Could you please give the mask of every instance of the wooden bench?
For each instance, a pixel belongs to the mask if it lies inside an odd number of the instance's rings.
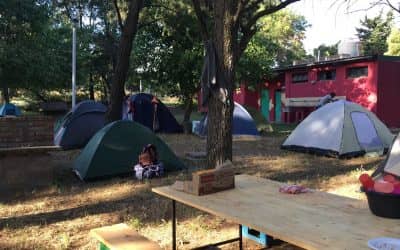
[[[90,230],[90,235],[96,239],[100,242],[99,249],[102,250],[110,250],[108,249],[119,250],[161,250],[160,246],[156,243],[148,239],[141,235],[131,228],[122,222],[121,224],[117,224],[94,229]]]

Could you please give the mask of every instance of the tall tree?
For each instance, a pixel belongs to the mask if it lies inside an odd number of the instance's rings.
[[[203,39],[208,45],[209,69],[211,82],[208,82],[211,88],[211,95],[207,96],[208,100],[208,113],[207,156],[208,167],[211,167],[224,162],[225,160],[232,159],[232,117],[234,105],[233,100],[233,94],[236,66],[251,39],[256,33],[258,29],[257,23],[260,18],[276,12],[299,0],[279,0],[274,1],[264,0],[192,0],[199,23]],[[215,62],[215,76],[213,73],[213,62]],[[216,60],[212,60],[215,56]]]
[[[365,16],[364,20],[361,20],[361,28],[356,28],[357,32],[357,35],[360,40],[361,44],[361,50],[362,54],[367,55],[382,55],[386,52],[388,48],[387,43],[387,39],[390,33],[393,21],[393,13],[388,11],[386,18],[383,18],[381,13],[377,16],[373,18],[369,18]]]
[[[118,48],[117,63],[113,74],[112,81],[110,97],[110,106],[109,110],[107,114],[107,120],[110,122],[122,119],[121,118],[122,113],[121,107],[125,93],[124,87],[129,67],[130,55],[132,50],[132,46],[133,40],[137,32],[138,28],[139,14],[143,6],[143,0],[132,0],[129,4],[127,16],[125,22],[123,24],[119,8],[117,4],[117,0],[114,0],[115,6],[118,16],[119,23],[121,30],[121,35]]]

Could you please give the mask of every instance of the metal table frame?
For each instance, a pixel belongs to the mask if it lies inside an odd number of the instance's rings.
[[[242,225],[239,225],[239,237],[223,241],[202,246],[194,248],[191,250],[195,250],[206,249],[207,247],[214,246],[218,246],[234,242],[239,241],[239,249],[241,250],[243,249],[242,236]],[[175,250],[177,249],[176,242],[176,220],[177,222],[176,215],[176,200],[172,199],[172,249]]]

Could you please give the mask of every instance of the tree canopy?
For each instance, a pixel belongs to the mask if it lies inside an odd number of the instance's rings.
[[[390,33],[393,21],[393,13],[388,11],[386,18],[382,17],[382,11],[378,16],[371,18],[366,17],[360,21],[361,27],[357,28],[357,35],[360,40],[361,44],[361,51],[363,55],[383,55],[387,51],[388,47],[387,43],[387,39]]]
[[[39,2],[25,0],[21,1],[1,1],[0,6],[0,79],[3,96],[8,102],[8,88],[14,88],[16,87],[29,89],[40,96],[40,90],[45,89],[52,90],[66,87],[67,82],[70,77],[68,73],[70,53],[70,45],[68,32],[64,23],[54,23],[51,19],[51,8],[50,4]]]
[[[320,44],[318,47],[313,49],[313,55],[316,59],[319,55],[319,57],[327,57],[335,55],[339,54],[338,53],[338,46],[340,42],[340,41],[334,44],[330,45]]]
[[[387,41],[388,45],[388,51],[384,54],[388,55],[395,56],[400,56],[400,29],[393,27]]]
[[[305,32],[309,25],[303,16],[298,15],[288,10],[284,10],[262,18],[257,22],[259,30],[250,41],[238,63],[237,78],[239,82],[246,82],[252,84],[258,84],[263,81],[266,76],[270,75],[273,67],[291,65],[294,60],[304,59],[306,56],[302,41],[305,37]]]

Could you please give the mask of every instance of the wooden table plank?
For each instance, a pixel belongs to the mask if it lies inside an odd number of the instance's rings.
[[[318,191],[295,195],[281,193],[277,190],[283,183],[246,175],[237,175],[235,179],[235,189],[225,191],[203,196],[197,196],[174,190],[170,186],[153,188],[153,192],[209,213],[255,229],[295,245],[308,249],[368,249],[367,242],[370,238],[381,237],[400,237],[400,220],[377,217],[369,211],[367,202]]]
[[[160,250],[161,248],[154,242],[148,239],[136,232],[125,224],[121,223],[122,224],[117,224],[100,228],[92,229],[90,232],[91,235],[110,249],[131,250]]]

